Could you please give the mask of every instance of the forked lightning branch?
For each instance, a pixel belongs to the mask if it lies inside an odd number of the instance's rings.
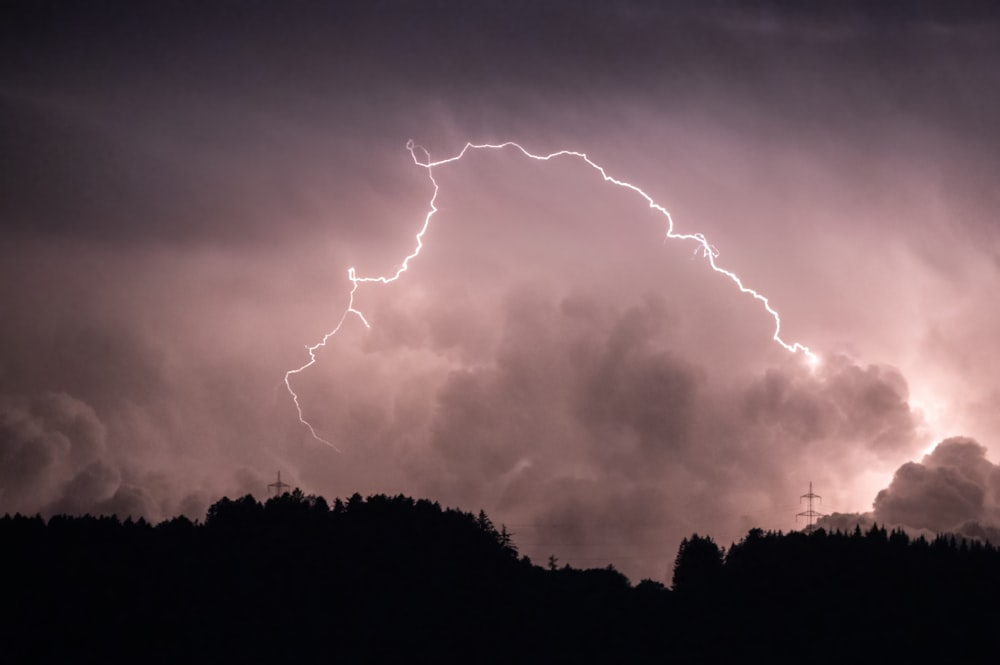
[[[516,142],[506,142],[498,144],[466,144],[459,153],[449,158],[432,161],[428,151],[411,140],[406,146],[416,166],[425,168],[433,190],[423,222],[415,236],[414,248],[398,265],[394,272],[373,276],[359,276],[353,266],[347,270],[350,286],[348,303],[335,326],[316,343],[307,347],[308,361],[301,366],[286,372],[284,382],[296,408],[299,420],[316,440],[338,450],[335,444],[321,436],[305,416],[300,398],[292,386],[292,379],[317,363],[317,351],[324,347],[330,339],[336,335],[350,316],[356,316],[366,327],[371,327],[363,313],[355,307],[355,295],[362,285],[375,283],[386,284],[399,280],[409,268],[410,262],[416,259],[422,250],[424,237],[437,210],[436,203],[440,188],[434,174],[434,169],[456,163],[472,151],[513,149],[520,152],[525,158],[540,161],[559,159],[573,159],[581,161],[591,168],[605,182],[631,191],[665,219],[665,240],[690,241],[696,243],[695,250],[705,258],[712,270],[730,279],[741,292],[757,300],[774,320],[773,340],[792,353],[802,353],[810,364],[818,363],[818,357],[806,346],[798,342],[787,342],[781,336],[781,320],[777,310],[773,308],[766,296],[746,286],[737,274],[720,266],[717,261],[719,254],[702,233],[677,233],[670,213],[638,186],[610,176],[603,167],[593,161],[584,153],[571,150],[563,150],[544,155],[533,154]]]

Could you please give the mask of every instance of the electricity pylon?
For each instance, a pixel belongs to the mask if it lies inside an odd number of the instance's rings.
[[[803,499],[807,499],[807,510],[796,514],[796,522],[800,516],[807,518],[807,525],[805,529],[805,533],[810,533],[816,528],[815,521],[816,518],[825,516],[824,514],[814,510],[814,500],[819,499],[822,503],[822,497],[813,492],[812,482],[810,480],[808,493],[800,496],[800,506]]]
[[[268,489],[269,491],[273,489],[276,497],[281,496],[291,486],[281,481],[280,470],[277,473],[277,481],[268,485]]]

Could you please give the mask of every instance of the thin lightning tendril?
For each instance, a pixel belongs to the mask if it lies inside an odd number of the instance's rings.
[[[563,150],[544,155],[533,154],[516,142],[506,142],[498,144],[479,144],[467,143],[457,155],[437,161],[431,161],[429,151],[410,140],[405,144],[415,164],[426,169],[433,191],[423,223],[415,238],[415,248],[396,268],[395,272],[386,275],[360,278],[353,267],[348,269],[348,279],[351,284],[347,306],[335,327],[324,335],[320,341],[306,348],[310,360],[300,367],[286,372],[284,382],[298,413],[299,420],[310,432],[315,439],[340,452],[336,445],[322,437],[305,417],[299,397],[290,384],[292,377],[305,371],[317,362],[317,351],[326,346],[327,342],[338,333],[350,315],[357,316],[367,329],[372,327],[362,312],[355,308],[355,295],[360,285],[366,283],[388,284],[397,281],[409,268],[410,261],[419,255],[423,247],[423,238],[435,213],[439,187],[433,173],[433,168],[459,161],[470,151],[516,149],[526,157],[538,161],[547,161],[560,157],[571,157],[582,161],[599,173],[604,181],[632,191],[644,199],[648,206],[666,217],[667,225],[664,243],[670,240],[692,240],[698,243],[693,253],[700,253],[708,262],[712,270],[729,278],[743,294],[748,294],[760,302],[776,323],[772,339],[791,353],[802,352],[811,366],[818,363],[819,357],[806,346],[798,342],[788,343],[781,338],[781,320],[779,314],[771,305],[767,297],[746,286],[739,276],[717,264],[719,252],[702,233],[676,233],[670,213],[639,187],[608,175],[604,168],[591,160],[585,153],[569,150]],[[423,154],[423,161],[417,154]]]

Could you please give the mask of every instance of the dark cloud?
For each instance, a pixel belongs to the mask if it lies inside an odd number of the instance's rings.
[[[829,529],[852,529],[858,523],[863,529],[875,523],[891,528],[900,528],[918,535],[952,534],[996,542],[1000,540],[1000,467],[987,459],[987,448],[969,437],[952,437],[942,441],[920,462],[908,462],[899,467],[888,487],[878,492],[873,504],[874,511],[862,514],[834,514],[821,518],[819,525]]]
[[[4,510],[34,513],[41,510],[56,497],[76,488],[85,488],[88,494],[80,500],[90,507],[95,500],[104,498],[89,488],[94,484],[87,479],[104,475],[106,469],[99,460],[106,452],[106,429],[92,408],[80,400],[66,394],[54,393],[27,400],[22,398],[5,400],[0,411],[0,443],[1,449],[0,479]]]
[[[873,366],[861,367],[841,356],[826,359],[824,366],[819,369],[819,377],[813,375],[789,376],[778,371],[768,371],[760,382],[750,389],[744,401],[745,414],[751,422],[781,431],[807,445],[832,439],[857,441],[883,457],[897,455],[911,445],[917,436],[917,425],[908,403],[908,392],[905,380],[895,368]]]
[[[490,135],[526,116],[549,127],[600,107],[602,116],[621,117],[615,98],[662,112],[725,115],[742,131],[804,139],[803,130],[843,136],[842,128],[878,142],[904,124],[950,132],[975,128],[986,151],[1000,128],[984,95],[996,95],[992,67],[968,67],[969,60],[996,58],[996,12],[973,2],[966,11],[929,5],[914,10],[812,2],[808,8],[690,3],[477,3],[475,10],[456,11],[447,3],[302,3],[294,16],[271,2],[240,8],[235,23],[232,10],[183,2],[145,8],[128,3],[78,4],[59,10],[16,2],[5,4],[0,112],[4,160],[0,189],[6,207],[5,230],[106,243],[272,242],[269,219],[292,212],[300,225],[321,227],[325,202],[344,199],[381,170],[371,155],[393,150],[413,134],[443,144],[450,129],[440,125],[442,110],[455,118],[465,134]],[[952,182],[957,193],[976,187],[972,172]],[[357,180],[328,162],[350,160]],[[989,178],[979,177],[981,195],[987,195]],[[882,121],[898,111],[901,123]],[[962,93],[975,87],[975,101]]]
[[[879,492],[874,501],[874,515],[878,521],[940,532],[953,531],[961,532],[964,523],[979,523],[996,528],[1000,523],[1000,467],[986,459],[987,449],[974,440],[962,437],[953,437],[943,441],[919,463],[909,461],[898,469],[889,487]]]

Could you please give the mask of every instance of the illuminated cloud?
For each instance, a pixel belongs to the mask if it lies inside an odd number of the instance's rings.
[[[793,529],[798,497],[812,479],[831,514],[864,510],[880,489],[884,517],[956,529],[993,526],[990,485],[971,472],[1000,450],[895,471],[936,441],[961,434],[994,447],[999,432],[997,278],[1000,136],[997,13],[976,3],[930,3],[884,15],[862,3],[812,3],[788,10],[638,2],[488,3],[461,13],[436,4],[317,3],[293,17],[275,2],[245,7],[236,29],[226,8],[141,7],[133,3],[81,4],[55,14],[37,3],[5,3],[0,20],[0,202],[0,397],[0,511],[138,511],[154,519],[182,512],[197,518],[219,494],[264,493],[276,470],[307,491],[333,496],[380,491],[426,496],[507,522],[526,553],[664,578],[679,539],[697,530],[725,543],[751,527]],[[782,316],[782,338],[809,344],[824,360],[813,369],[772,342],[773,319],[708,268],[695,243],[664,243],[664,217],[572,160],[539,164],[507,151],[479,151],[433,171],[441,186],[437,215],[405,280],[356,293],[371,329],[352,316],[311,367],[292,378],[305,416],[341,453],[316,442],[302,426],[281,382],[348,307],[348,267],[363,275],[390,274],[411,250],[433,188],[404,148],[413,137],[436,158],[456,154],[466,142],[517,141],[536,154],[579,148],[617,177],[640,186],[671,212],[678,233],[702,233],[720,253],[718,261],[768,297]]]

